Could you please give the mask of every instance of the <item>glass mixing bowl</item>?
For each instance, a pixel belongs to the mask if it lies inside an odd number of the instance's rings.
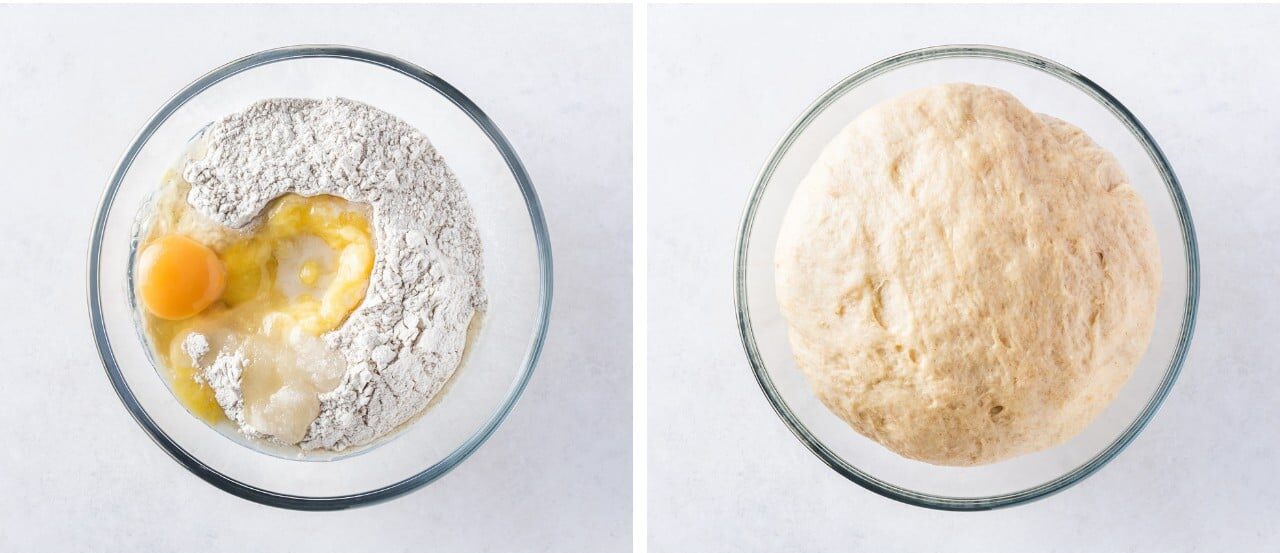
[[[1031,54],[999,47],[962,45],[934,47],[903,53],[860,70],[826,92],[804,112],[773,150],[753,189],[741,223],[736,252],[734,282],[739,331],[752,369],[769,402],[799,440],[831,468],[869,490],[909,504],[947,510],[982,510],[1024,503],[1067,488],[1098,470],[1127,446],[1153,416],[1173,384],[1184,361],[1193,330],[1198,298],[1198,256],[1191,216],[1172,168],[1150,134],[1126,107],[1098,85],[1065,66]],[[1114,402],[1080,436],[1049,450],[979,467],[941,467],[903,458],[857,433],[820,403],[793,361],[785,325],[774,293],[773,254],[781,221],[795,189],[825,144],[856,115],[878,103],[911,90],[952,82],[988,84],[1010,91],[1034,111],[1064,119],[1084,129],[1096,142],[1116,155],[1150,212],[1161,250],[1163,284],[1158,301],[1156,326],[1146,355]]]
[[[302,510],[340,509],[383,501],[424,486],[460,464],[494,432],[524,390],[538,358],[547,329],[552,289],[552,263],[547,231],[536,193],[518,156],[494,123],[470,100],[447,82],[415,65],[384,54],[343,46],[297,46],[259,52],[213,70],[177,93],[145,124],[112,175],[94,222],[88,264],[89,311],[95,340],[109,379],[129,412],[161,449],[194,474],[224,491],[267,505]],[[212,427],[186,411],[171,392],[141,334],[131,280],[140,215],[164,173],[205,125],[261,99],[277,97],[323,97],[341,96],[365,102],[399,116],[428,136],[460,179],[475,212],[484,250],[485,284],[490,303],[462,365],[422,417],[377,443],[348,455],[299,457],[243,438],[226,422]]]

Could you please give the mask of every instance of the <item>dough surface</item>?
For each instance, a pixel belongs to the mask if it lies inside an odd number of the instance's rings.
[[[1031,112],[1006,91],[970,84],[947,84],[902,95],[862,113],[827,145],[798,188],[786,213],[775,253],[776,291],[787,325],[795,361],[824,405],[858,431],[901,455],[934,464],[963,466],[989,463],[1048,448],[1075,436],[1109,404],[1144,354],[1152,332],[1160,283],[1159,249],[1148,213],[1114,157],[1069,123]]]

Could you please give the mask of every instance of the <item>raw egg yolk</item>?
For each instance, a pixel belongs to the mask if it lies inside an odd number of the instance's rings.
[[[161,319],[180,320],[196,315],[220,297],[226,284],[226,270],[214,251],[191,238],[177,234],[162,236],[144,248],[139,258],[139,290],[142,301],[147,310]]]

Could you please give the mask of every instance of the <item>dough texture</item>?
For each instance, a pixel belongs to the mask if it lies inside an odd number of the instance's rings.
[[[827,145],[795,193],[784,220],[775,252],[776,292],[787,323],[795,360],[824,404],[858,431],[901,455],[935,464],[963,466],[994,462],[1052,447],[1078,434],[1111,402],[1147,349],[1153,327],[1161,276],[1158,245],[1149,215],[1115,158],[1070,123],[1032,112],[1006,91],[970,84],[947,84],[902,95],[862,113]]]

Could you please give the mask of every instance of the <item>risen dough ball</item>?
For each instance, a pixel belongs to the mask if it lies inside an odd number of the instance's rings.
[[[1072,124],[1031,112],[1009,93],[982,85],[952,84],[905,94],[862,113],[827,145],[796,191],[782,226],[776,252],[776,292],[789,328],[794,358],[824,404],[858,431],[903,456],[942,465],[973,465],[993,462],[1057,445],[1083,430],[1114,397],[1144,353],[1152,331],[1160,279],[1158,247],[1149,216],[1115,159]]]

